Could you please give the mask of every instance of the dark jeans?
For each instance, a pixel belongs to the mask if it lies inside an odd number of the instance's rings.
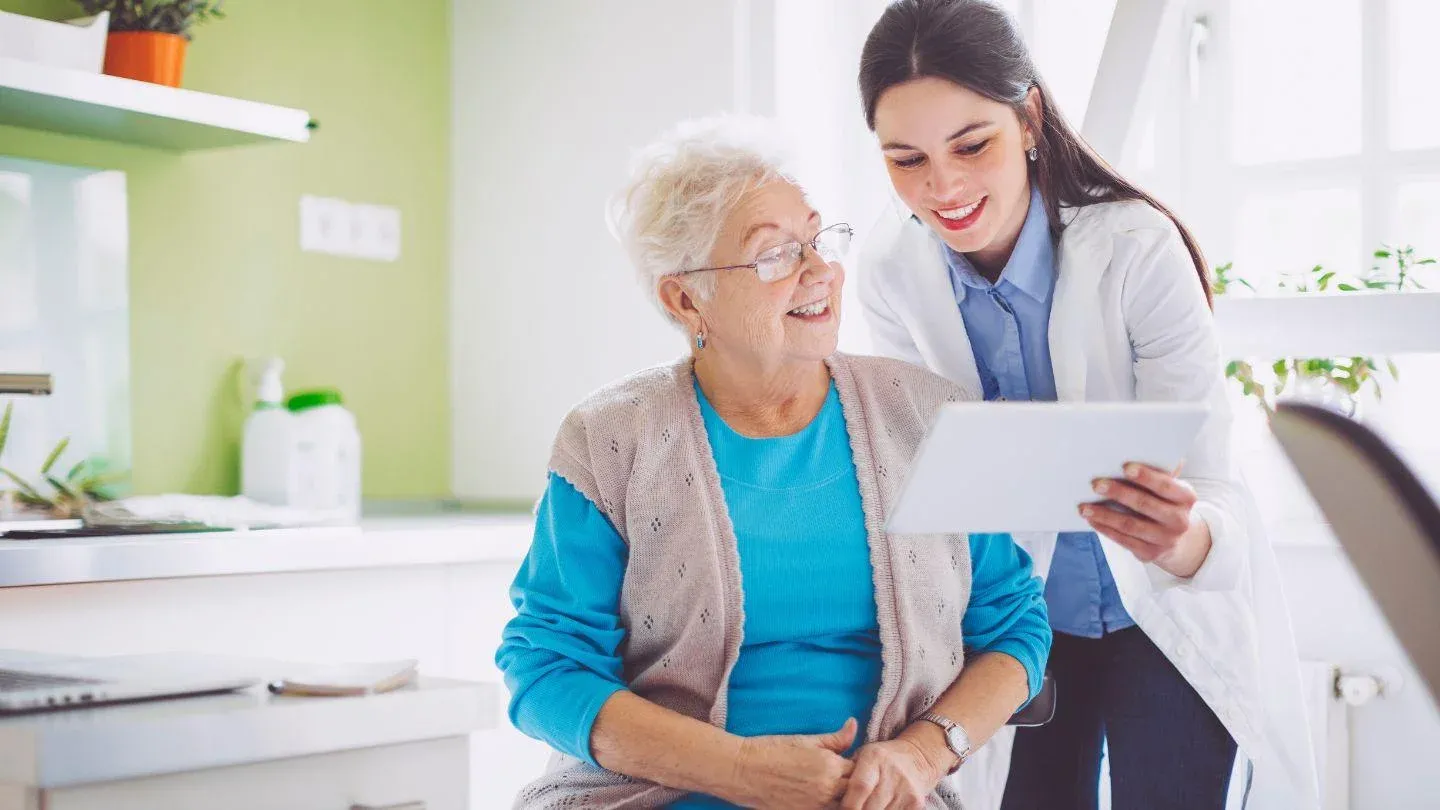
[[[1113,810],[1223,809],[1237,745],[1204,701],[1137,626],[1093,640],[1055,632],[1049,665],[1057,686],[1056,717],[1044,727],[1018,729],[1002,810],[1092,810],[1097,807],[1102,745],[1108,738],[1111,802]]]

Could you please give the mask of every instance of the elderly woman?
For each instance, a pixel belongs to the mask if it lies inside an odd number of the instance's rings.
[[[920,440],[938,407],[967,395],[940,377],[904,362],[836,353],[848,225],[823,223],[797,184],[781,170],[763,122],[723,117],[681,126],[645,152],[617,207],[616,226],[649,296],[689,340],[689,355],[673,364],[639,372],[592,395],[567,416],[556,438],[532,547],[511,591],[518,614],[505,629],[497,660],[511,691],[510,718],[517,727],[557,749],[547,774],[520,794],[518,807],[957,807],[948,777],[1039,689],[1051,637],[1040,583],[1010,535],[900,536],[883,531]]]

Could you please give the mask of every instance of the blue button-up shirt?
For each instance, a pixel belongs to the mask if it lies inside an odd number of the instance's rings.
[[[940,245],[950,269],[955,298],[967,331],[986,399],[1056,401],[1057,395],[1048,341],[1048,328],[1057,270],[1054,245],[1042,199],[1035,189],[1017,243],[996,284],[992,284],[977,271],[965,256]],[[1045,593],[1052,629],[1072,635],[1094,638],[1135,625],[1123,605],[1095,532],[1066,532],[1059,535]]]

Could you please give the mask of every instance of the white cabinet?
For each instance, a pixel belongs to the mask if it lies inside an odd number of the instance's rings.
[[[128,780],[46,791],[27,810],[274,810],[348,810],[359,807],[376,810],[468,810],[468,738],[457,737]]]
[[[331,662],[417,658],[422,674],[495,684],[485,698],[493,726],[468,736],[470,810],[509,808],[518,789],[543,771],[549,748],[520,734],[504,720],[506,694],[493,660],[503,626],[512,613],[507,591],[529,542],[527,516],[505,525],[409,530],[402,522],[351,536],[332,536],[323,531],[118,541],[103,549],[97,541],[55,543],[50,549],[0,540],[0,579],[18,585],[19,571],[30,571],[36,587],[0,587],[0,648],[75,655],[126,655],[179,650],[290,661]],[[346,796],[350,802],[382,807],[414,800],[403,793],[370,795],[357,792]],[[0,778],[0,810],[25,807],[4,782]],[[327,798],[309,803],[304,810],[350,809]],[[206,810],[220,805],[207,801],[188,805]],[[248,808],[280,807],[267,800]],[[50,803],[46,810],[70,806]]]

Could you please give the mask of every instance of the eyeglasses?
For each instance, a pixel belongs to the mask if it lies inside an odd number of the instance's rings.
[[[761,281],[774,282],[787,278],[795,273],[800,265],[804,247],[808,246],[827,263],[840,261],[848,252],[854,231],[847,223],[838,223],[820,230],[814,238],[806,242],[795,241],[772,247],[760,253],[753,263],[685,270],[678,274],[719,270],[749,268],[754,270]]]

